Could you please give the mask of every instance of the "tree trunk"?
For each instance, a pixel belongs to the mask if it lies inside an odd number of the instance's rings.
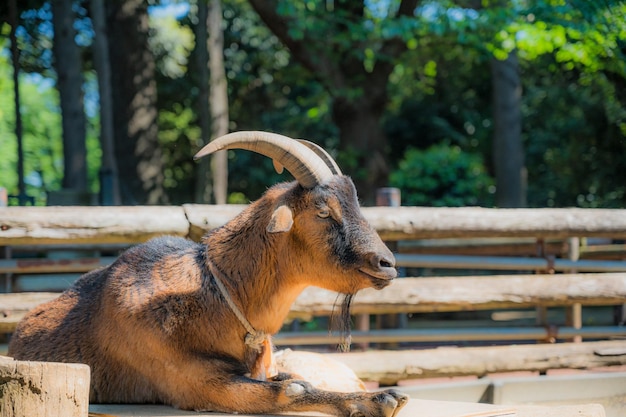
[[[104,0],[91,0],[90,4],[92,12],[92,22],[94,30],[94,41],[93,46],[94,64],[98,77],[100,112],[100,140],[102,152],[100,175],[100,205],[121,205],[121,198],[119,192],[119,180],[114,150],[114,133],[110,62],[109,55],[104,4]]]
[[[521,96],[522,92],[517,55],[513,50],[505,61],[491,59],[494,114],[494,127],[493,152],[496,182],[496,205],[501,208],[522,207],[527,206],[526,197],[526,171],[524,165],[524,153],[521,136]]]
[[[222,13],[221,0],[210,0],[207,23],[210,33],[208,41],[210,80],[210,92],[209,96],[211,117],[211,139],[217,138],[228,133],[229,116],[228,109],[227,82],[225,72],[223,56],[223,46]],[[212,155],[211,167],[213,179],[213,190],[216,204],[225,204],[227,200],[228,170],[227,161],[227,152],[218,152]]]
[[[57,88],[60,94],[60,99],[62,118],[64,165],[63,188],[83,192],[87,190],[86,146],[85,142],[86,132],[86,121],[83,103],[83,86],[82,65],[80,51],[74,40],[76,35],[74,24],[75,17],[72,8],[73,0],[52,0],[52,5],[54,36],[53,48],[55,68],[57,75]]]
[[[113,0],[104,2],[107,9],[107,26],[109,30],[109,48],[113,89],[112,93],[113,107],[115,156],[118,164],[119,177],[124,180],[120,183],[122,204],[163,204],[169,202],[163,185],[164,177],[164,162],[158,140],[157,113],[156,105],[157,93],[155,77],[155,60],[148,46],[149,28],[148,22],[147,3],[141,0]]]
[[[197,72],[196,84],[199,89],[197,106],[198,120],[201,132],[201,141],[198,146],[202,147],[205,143],[203,141],[211,139],[211,113],[209,109],[209,76],[208,27],[208,0],[199,0],[197,4],[198,10],[198,21],[195,27],[195,52]],[[211,158],[203,158],[198,161],[196,169],[195,198],[195,203],[207,204],[211,203],[211,198],[213,191],[211,175]]]
[[[88,415],[89,398],[90,368],[84,364],[20,361],[0,356],[0,413],[3,417],[42,416],[84,417]]]
[[[344,170],[352,176],[360,199],[364,205],[374,205],[377,189],[388,185],[387,181],[389,169],[385,154],[385,148],[387,139],[381,126],[380,119],[384,110],[384,104],[375,104],[365,96],[353,102],[341,97],[337,97],[333,103],[333,119],[339,130],[340,136],[341,150],[350,157],[346,158],[353,164],[345,164],[346,168]]]
[[[290,28],[298,25],[298,20],[277,12],[278,6],[277,1],[261,0],[248,0],[267,26],[289,49],[293,57],[319,79],[333,97],[333,119],[340,132],[340,146],[349,163],[343,164],[344,172],[353,177],[361,200],[367,205],[373,205],[377,188],[387,185],[389,169],[385,155],[387,139],[380,124],[381,118],[388,101],[386,90],[389,76],[394,69],[394,60],[406,50],[406,42],[399,38],[391,38],[375,40],[354,38],[349,41],[335,39],[350,31],[350,25],[362,25],[365,18],[365,1],[350,1],[334,2],[333,6],[323,18],[334,23],[334,30],[309,36],[309,29],[299,28],[301,36],[293,37]],[[388,18],[413,17],[418,0],[403,0],[398,3],[397,12]],[[372,68],[366,70],[362,55],[356,52],[369,46],[375,49],[378,56]]]
[[[9,36],[11,44],[11,57],[13,73],[14,110],[15,120],[15,133],[17,142],[18,154],[17,168],[18,172],[18,205],[26,205],[28,198],[26,194],[24,175],[24,160],[23,137],[23,128],[20,108],[21,106],[19,83],[19,74],[20,70],[19,59],[20,54],[17,42],[18,13],[16,0],[9,0],[9,23],[11,27]]]

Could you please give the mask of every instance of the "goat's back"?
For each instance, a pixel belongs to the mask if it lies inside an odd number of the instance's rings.
[[[119,395],[127,395],[134,400],[156,401],[151,376],[146,374],[151,355],[170,355],[167,349],[170,338],[178,337],[185,321],[206,303],[206,295],[201,290],[203,278],[202,259],[202,246],[181,238],[166,237],[155,239],[127,250],[111,265],[85,274],[57,298],[34,309],[20,322],[10,342],[9,355],[21,360],[30,360],[85,363],[91,366],[92,378],[101,386],[92,386],[91,401],[125,402]]]

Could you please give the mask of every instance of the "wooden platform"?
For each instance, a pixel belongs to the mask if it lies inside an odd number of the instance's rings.
[[[503,406],[497,405],[411,399],[407,405],[400,411],[397,417],[606,417],[603,407],[597,404],[547,407],[543,406]],[[91,405],[89,417],[184,417],[188,416],[205,417],[232,417],[232,414],[214,413],[201,413],[181,411],[167,406],[147,405]],[[299,414],[263,415],[265,417],[277,417],[289,415],[323,416],[319,414],[307,413],[308,414],[297,413]],[[251,415],[237,414],[241,417],[246,417]]]

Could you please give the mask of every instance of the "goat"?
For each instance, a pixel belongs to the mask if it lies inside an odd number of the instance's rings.
[[[56,299],[31,311],[18,326],[9,344],[9,354],[17,359],[85,363],[91,366],[90,401],[104,403],[165,403],[182,409],[242,413],[263,413],[316,411],[338,416],[394,417],[407,401],[407,396],[397,391],[339,393],[319,389],[293,375],[273,372],[271,335],[279,331],[293,302],[305,287],[312,285],[351,295],[366,287],[384,288],[396,277],[394,256],[361,214],[353,181],[342,173],[325,151],[313,144],[266,132],[235,132],[214,140],[196,154],[195,159],[222,149],[248,149],[272,158],[276,167],[284,167],[294,175],[296,181],[275,185],[228,223],[207,233],[201,243],[174,237],[160,237],[128,249],[112,265],[86,273]]]

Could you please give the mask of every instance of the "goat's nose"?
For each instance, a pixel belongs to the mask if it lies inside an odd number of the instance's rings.
[[[372,268],[378,269],[395,268],[395,257],[390,253],[387,254],[383,253],[372,253],[369,260]]]

